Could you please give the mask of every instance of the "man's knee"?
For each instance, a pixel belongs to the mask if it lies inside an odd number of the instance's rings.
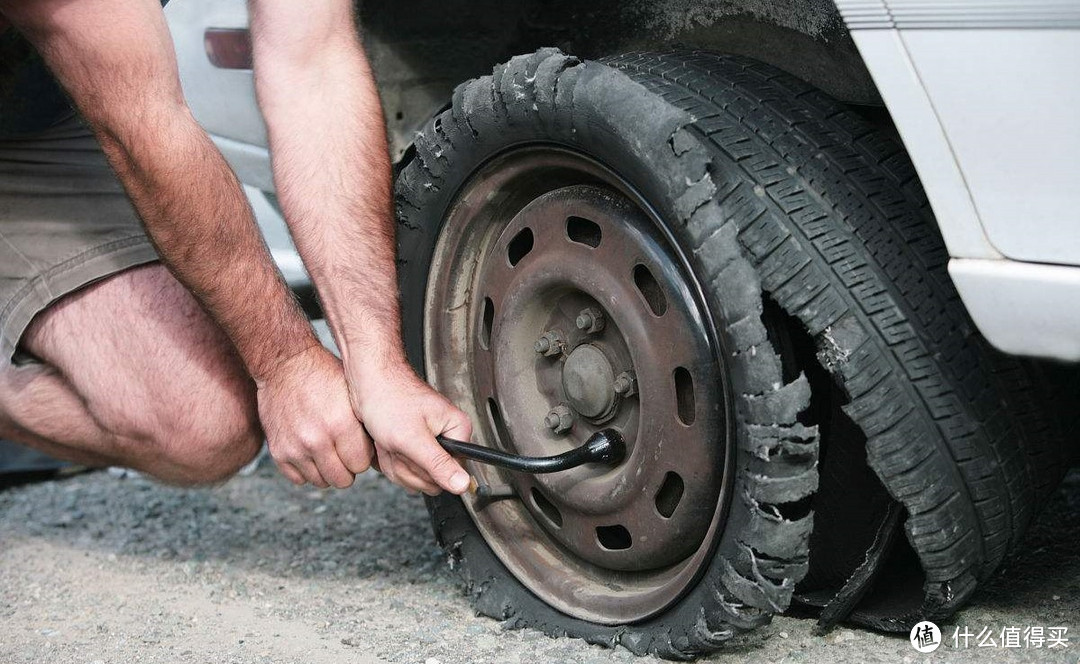
[[[180,471],[173,483],[190,486],[220,483],[232,477],[242,468],[253,460],[259,452],[263,438],[257,424],[252,426],[230,430],[224,430],[219,435],[206,437],[194,444],[193,455],[183,455],[178,464]]]
[[[218,413],[217,418],[208,420],[204,426],[197,426],[188,445],[180,444],[185,459],[184,468],[190,472],[186,478],[190,484],[210,484],[224,481],[236,474],[242,467],[252,461],[259,451],[264,439],[252,398],[252,403],[237,403],[226,413]]]
[[[149,447],[163,455],[155,465],[147,464],[146,470],[165,482],[187,486],[219,483],[231,477],[245,465],[255,458],[261,447],[263,436],[253,403],[233,395],[220,395],[216,398],[212,397],[200,404],[190,404],[172,409],[157,416]]]

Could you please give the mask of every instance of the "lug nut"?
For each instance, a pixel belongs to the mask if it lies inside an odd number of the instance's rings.
[[[550,429],[556,434],[562,434],[570,430],[573,424],[573,413],[567,405],[559,405],[551,410],[545,418],[544,423],[546,427]]]
[[[636,393],[636,378],[632,372],[627,371],[619,374],[615,378],[613,384],[614,391],[619,395],[625,397],[629,397]]]
[[[552,330],[546,332],[535,342],[534,347],[535,352],[547,356],[559,355],[563,351],[564,344],[558,331]]]
[[[593,307],[587,307],[579,312],[575,322],[578,329],[590,334],[602,331],[605,323],[603,314],[597,309]]]

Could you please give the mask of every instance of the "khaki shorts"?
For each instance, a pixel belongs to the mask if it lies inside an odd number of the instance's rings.
[[[0,364],[10,361],[18,348],[21,337],[34,317],[66,294],[128,268],[159,259],[134,210],[90,131],[78,119],[72,118],[41,133],[0,141]]]

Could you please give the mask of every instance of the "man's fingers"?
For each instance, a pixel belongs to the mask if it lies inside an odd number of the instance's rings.
[[[306,481],[319,488],[327,488],[331,485],[324,478],[313,460],[309,459],[302,462],[298,462],[294,464]]]
[[[284,462],[277,462],[278,469],[289,481],[298,486],[305,484],[305,480],[301,473],[290,463]]]
[[[335,447],[331,446],[328,450],[314,457],[314,462],[322,478],[332,486],[341,489],[350,487],[353,483],[355,476],[345,465],[339,457]]]
[[[430,496],[434,496],[442,493],[443,489],[430,478],[431,477],[410,460],[405,459],[404,463],[416,478],[418,482],[417,489],[423,493]]]
[[[433,448],[428,453],[420,467],[421,471],[426,473],[431,479],[445,490],[460,495],[466,491],[470,482],[468,474],[459,463],[444,450],[433,439],[429,439]]]
[[[397,483],[413,491],[417,491],[430,495],[438,495],[443,490],[427,478],[425,473],[406,458],[399,458],[395,460],[395,468],[397,476]]]
[[[467,490],[470,482],[469,477],[461,465],[441,448],[430,458],[426,468],[433,480],[452,493],[460,494]],[[458,440],[465,441],[471,440],[472,434],[472,423],[468,416],[458,409],[448,404],[444,413],[445,420],[441,432],[445,436]]]
[[[469,418],[461,411],[454,409],[451,414],[449,424],[441,433],[450,438],[462,441],[470,441],[472,436],[472,424]]]
[[[361,426],[357,425],[349,434],[338,437],[335,443],[337,454],[341,461],[348,470],[355,475],[361,474],[374,465],[372,442]]]
[[[379,458],[378,466],[381,473],[394,484],[402,487],[411,492],[417,491],[407,483],[412,480],[407,470],[403,476],[401,472],[402,465],[399,460],[389,454],[385,454]]]

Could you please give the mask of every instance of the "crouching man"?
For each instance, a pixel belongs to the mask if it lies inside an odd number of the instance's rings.
[[[428,493],[465,491],[469,477],[434,441],[437,434],[469,439],[468,417],[418,378],[407,364],[401,342],[395,271],[390,168],[378,93],[356,32],[351,0],[251,0],[256,89],[269,132],[275,184],[287,222],[321,296],[342,360],[324,350],[271,261],[238,181],[183,101],[170,36],[158,0],[0,0],[0,436],[85,464],[129,466],[174,484],[220,482],[254,457],[264,436],[281,472],[293,482],[344,488],[373,464],[400,486]]]

